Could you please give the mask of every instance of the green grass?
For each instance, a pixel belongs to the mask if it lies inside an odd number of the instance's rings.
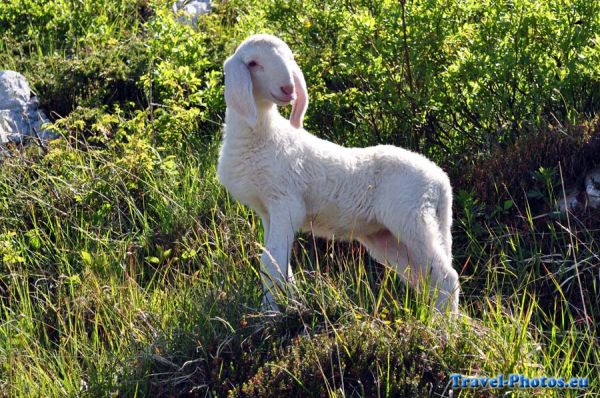
[[[288,4],[269,2],[264,5],[229,2],[218,7],[198,30],[175,24],[165,1],[111,2],[6,2],[0,5],[0,66],[19,70],[29,78],[64,139],[43,146],[13,147],[0,165],[0,397],[139,396],[350,396],[449,396],[450,373],[476,376],[521,373],[531,376],[589,377],[586,390],[455,390],[452,396],[591,397],[600,394],[600,302],[598,213],[586,212],[560,217],[552,213],[563,182],[558,171],[531,169],[533,199],[481,203],[471,187],[462,157],[448,172],[467,176],[455,185],[454,266],[461,273],[461,315],[454,320],[433,311],[429,298],[406,288],[390,268],[373,262],[358,244],[320,241],[302,234],[294,245],[293,264],[298,285],[280,298],[282,313],[261,312],[260,257],[263,239],[259,217],[227,196],[214,175],[224,108],[220,71],[223,59],[247,33],[287,21]],[[394,123],[388,116],[368,114],[383,101],[371,88],[379,86],[381,60],[363,60],[352,35],[341,34],[328,51],[300,54],[313,90],[308,125],[323,126],[326,135],[341,142],[371,142]],[[299,36],[282,28],[280,35],[299,38],[295,48],[304,45],[301,38],[337,30],[336,7],[320,8],[311,3]],[[427,137],[420,143],[446,165],[450,140],[432,144]],[[360,4],[353,23],[373,27],[367,4]],[[459,130],[449,132],[463,144],[490,135],[477,129],[472,138]],[[336,102],[336,89],[356,108],[360,118]],[[356,75],[365,76],[365,91],[346,86]],[[477,158],[494,157],[482,146],[476,146]],[[333,77],[337,61],[349,67]],[[329,56],[331,48],[343,54],[341,61]],[[345,53],[345,39],[356,45]],[[375,118],[361,125],[362,114]],[[585,113],[596,103],[590,96]],[[478,121],[455,120],[458,126]],[[527,129],[506,133],[527,135]],[[328,114],[344,115],[331,121]],[[406,133],[417,136],[427,129]]]
[[[3,192],[14,192],[2,207],[2,222],[6,229],[2,237],[2,323],[0,327],[1,386],[6,396],[75,396],[79,394],[135,396],[179,394],[183,393],[252,396],[288,394],[331,395],[422,395],[429,391],[444,392],[449,374],[490,375],[515,373],[590,377],[588,391],[572,391],[559,396],[593,395],[598,389],[598,343],[594,323],[583,320],[580,307],[564,305],[565,289],[579,287],[574,280],[555,289],[553,306],[538,296],[540,280],[552,281],[559,276],[544,274],[527,253],[544,251],[535,240],[541,231],[490,234],[486,241],[470,240],[455,248],[458,268],[466,257],[471,269],[462,278],[464,292],[459,320],[451,321],[433,312],[427,298],[406,290],[389,268],[371,264],[363,249],[354,245],[316,244],[306,235],[295,248],[298,289],[285,299],[281,316],[260,313],[261,290],[258,269],[261,227],[250,211],[227,200],[215,177],[215,149],[200,148],[212,155],[204,157],[193,149],[176,157],[179,171],[176,176],[153,174],[130,191],[122,169],[100,150],[57,145],[53,150],[66,151],[75,160],[68,166],[80,170],[71,180],[62,180],[50,165],[16,158],[6,159],[0,185]],[[76,200],[94,175],[103,174],[111,178],[111,192],[87,191],[87,195],[99,194],[110,207],[99,219],[96,209]],[[584,253],[573,249],[552,256],[551,260],[578,265],[582,277],[588,277]],[[567,231],[555,231],[554,243],[566,248],[561,239],[570,239]],[[546,391],[525,391],[516,396],[549,395]],[[590,319],[598,319],[595,305],[586,306]],[[139,191],[144,193],[144,205],[139,205]]]

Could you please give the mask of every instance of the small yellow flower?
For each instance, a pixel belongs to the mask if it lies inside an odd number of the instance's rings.
[[[311,21],[308,19],[306,19],[303,24],[305,28],[310,28],[312,25]]]

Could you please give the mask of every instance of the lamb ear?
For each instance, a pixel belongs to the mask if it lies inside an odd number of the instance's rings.
[[[298,65],[294,63],[294,67],[292,68],[292,72],[296,95],[296,99],[293,104],[290,116],[290,122],[293,127],[298,128],[302,128],[303,124],[303,119],[308,106],[308,96],[306,84],[304,77]]]
[[[257,120],[257,111],[255,101],[253,94],[253,88],[250,73],[247,66],[239,58],[234,55],[226,60],[224,64],[225,84],[224,94],[227,107],[229,107],[239,114],[244,119],[245,119],[252,128],[256,126]]]

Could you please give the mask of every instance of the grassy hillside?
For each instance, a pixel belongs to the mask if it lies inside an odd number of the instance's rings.
[[[600,394],[600,212],[586,209],[562,216],[555,211],[565,186],[578,185],[584,172],[600,163],[600,3],[580,0],[566,0],[558,4],[528,0],[498,1],[325,1],[222,1],[194,27],[176,23],[167,0],[6,1],[0,4],[0,69],[13,69],[25,74],[62,139],[44,145],[12,146],[0,165],[0,397],[50,396],[222,396],[229,397],[331,396],[448,397],[451,393],[450,375],[492,376],[515,373],[531,376],[589,377],[589,387],[577,390],[453,390],[453,396],[590,397]],[[389,268],[373,263],[360,245],[317,240],[302,234],[293,249],[298,291],[282,298],[282,314],[262,313],[259,262],[263,239],[260,220],[248,209],[230,199],[214,176],[224,110],[221,64],[243,38],[255,32],[272,32],[288,42],[305,74],[311,100],[305,123],[309,131],[340,144],[361,146],[387,142],[420,151],[438,162],[450,175],[454,188],[454,266],[462,276],[461,317],[452,321],[432,311],[428,299],[406,288]]]

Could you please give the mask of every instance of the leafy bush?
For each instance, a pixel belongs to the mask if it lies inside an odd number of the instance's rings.
[[[527,0],[504,2],[440,2],[436,1],[410,2],[344,2],[325,4],[273,0],[248,12],[253,18],[266,20],[260,26],[281,36],[292,47],[307,78],[311,98],[307,126],[320,135],[341,143],[360,145],[387,142],[424,150],[437,157],[452,157],[454,167],[482,156],[498,143],[510,142],[553,115],[570,122],[600,110],[600,82],[598,32],[600,28],[599,3],[573,0],[558,5]],[[255,21],[247,30],[257,29]]]
[[[148,43],[149,73],[141,80],[150,102],[151,117],[156,124],[154,128],[161,132],[155,136],[157,144],[172,147],[192,138],[200,132],[199,137],[207,141],[219,126],[216,116],[223,107],[220,65],[209,57],[206,43],[207,38],[206,34],[176,22],[170,10],[160,10],[148,24],[149,36]]]
[[[512,200],[522,208],[526,203],[536,209],[556,208],[556,202],[540,203],[540,199],[547,199],[553,195],[555,200],[562,190],[572,188],[583,189],[583,179],[585,173],[600,163],[600,159],[596,155],[600,150],[600,124],[598,119],[586,124],[577,126],[563,126],[541,128],[516,140],[510,145],[495,148],[487,158],[476,162],[469,170],[455,176],[455,180],[464,186],[470,184],[483,202],[488,204],[488,209],[503,201]],[[555,170],[550,182],[551,193],[547,191],[548,185],[543,178],[536,178],[536,174],[540,169]]]
[[[113,39],[124,31],[135,32],[139,27],[142,18],[149,15],[147,0],[128,1],[124,0],[113,1],[109,0],[102,0],[94,2],[83,2],[78,6],[72,3],[56,1],[27,0],[25,1],[5,1],[0,4],[0,33],[5,41],[4,49],[19,55],[34,55],[40,51],[46,54],[54,52],[69,51],[75,50],[80,41],[95,37],[97,44]]]
[[[448,375],[444,373],[435,357],[438,353],[434,353],[428,349],[432,337],[427,330],[410,329],[406,327],[386,328],[374,321],[373,323],[354,324],[336,331],[335,335],[324,334],[310,337],[298,337],[272,361],[266,363],[239,388],[234,388],[229,396],[248,397],[311,396],[317,397],[330,394],[335,391],[339,396],[369,396],[386,395],[404,397],[412,397],[425,396],[432,391],[443,392],[446,384]]]

